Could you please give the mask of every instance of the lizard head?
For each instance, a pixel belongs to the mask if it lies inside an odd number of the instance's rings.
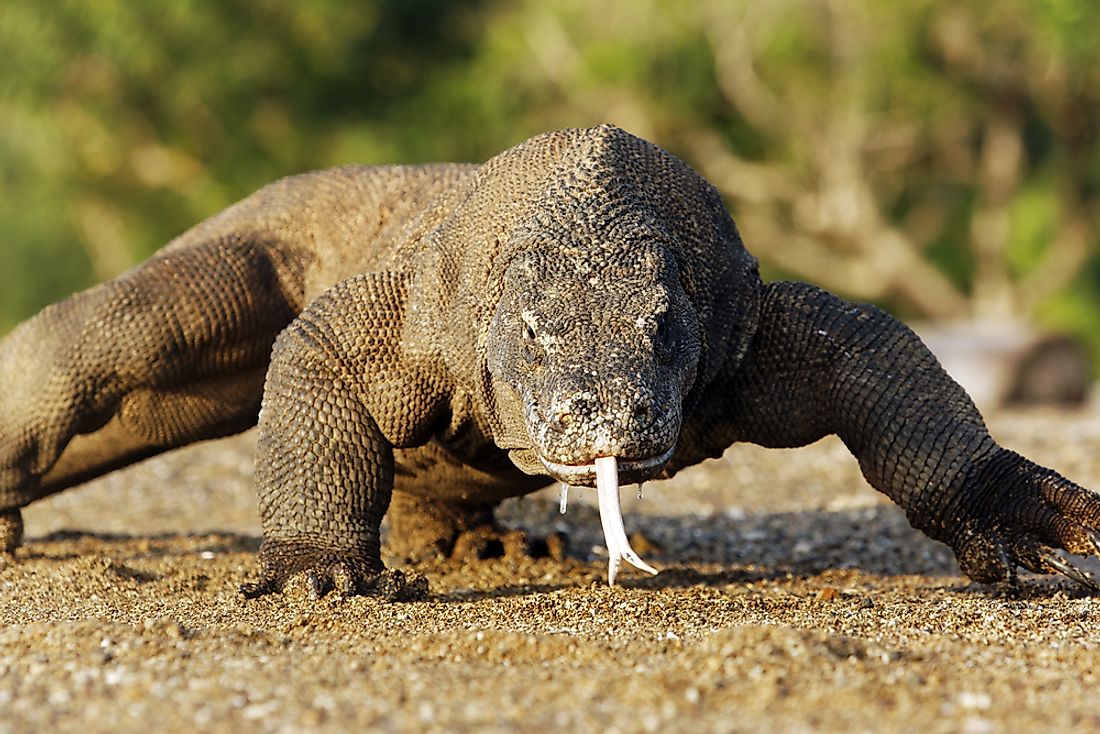
[[[697,411],[711,387],[743,358],[756,327],[759,281],[755,260],[746,251],[717,191],[688,166],[656,146],[609,124],[588,129],[556,131],[528,140],[487,162],[471,181],[458,209],[436,236],[440,276],[435,278],[440,309],[423,308],[422,314],[464,314],[453,323],[433,323],[425,330],[451,346],[449,372],[476,385],[481,430],[488,428],[497,447],[508,450],[512,462],[528,474],[550,475],[567,485],[596,486],[612,584],[621,560],[654,574],[630,547],[622,522],[618,482],[638,483],[676,469],[682,458],[674,455],[685,416]],[[457,359],[473,346],[475,359]]]
[[[488,367],[501,421],[511,426],[510,456],[520,468],[532,473],[547,473],[568,484],[592,486],[596,480],[595,462],[598,457],[617,457],[619,473],[626,482],[640,482],[659,474],[672,456],[680,430],[684,398],[694,382],[701,351],[700,322],[678,279],[676,259],[657,242],[636,242],[613,247],[579,248],[563,245],[531,247],[511,261],[506,271],[504,293],[491,322],[487,338]]]

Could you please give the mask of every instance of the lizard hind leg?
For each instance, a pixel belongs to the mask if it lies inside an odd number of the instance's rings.
[[[255,423],[272,342],[298,309],[301,268],[275,244],[231,236],[166,249],[130,272],[44,309],[0,340],[0,513],[7,514],[40,498],[172,448],[245,430]]]
[[[23,522],[20,509],[11,509],[0,513],[0,556],[11,554],[20,546],[23,534]]]
[[[532,538],[523,530],[505,528],[496,522],[493,515],[495,503],[472,503],[428,498],[418,494],[395,490],[387,516],[389,524],[387,549],[390,554],[407,562],[425,561],[435,558],[469,561],[508,557],[549,557],[559,560],[566,554],[566,540],[561,534],[553,534],[545,538]]]

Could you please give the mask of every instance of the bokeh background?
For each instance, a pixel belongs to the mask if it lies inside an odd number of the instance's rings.
[[[0,335],[49,302],[123,271],[186,228],[281,175],[348,162],[377,163],[483,159],[542,130],[610,121],[659,144],[690,162],[720,189],[767,276],[808,279],[856,299],[875,302],[906,318],[1014,320],[1077,334],[1100,357],[1100,32],[1100,4],[1092,0],[912,0],[890,3],[856,0],[518,0],[347,2],[343,0],[6,0],[0,8]]]

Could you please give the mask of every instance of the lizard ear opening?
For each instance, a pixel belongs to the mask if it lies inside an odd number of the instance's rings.
[[[523,320],[522,325],[522,341],[521,354],[526,364],[531,367],[537,367],[541,365],[544,355],[544,351],[542,347],[539,343],[535,329],[527,320]]]

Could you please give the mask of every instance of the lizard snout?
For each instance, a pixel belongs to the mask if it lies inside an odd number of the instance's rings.
[[[583,421],[590,420],[599,412],[598,403],[586,394],[582,394],[563,398],[555,402],[550,409],[550,419],[554,426],[561,430],[567,430],[578,420]]]
[[[654,421],[658,413],[657,402],[651,390],[639,387],[614,391],[618,394],[603,396],[598,390],[586,389],[564,395],[551,402],[546,412],[547,421],[554,429],[566,432],[580,430],[597,425],[606,425],[626,434],[645,431]]]
[[[590,464],[597,456],[614,456],[644,459],[663,454],[675,441],[678,423],[671,411],[662,411],[654,391],[643,385],[627,384],[617,381],[605,388],[580,386],[561,392],[541,411],[541,420],[530,428],[543,456],[552,461],[568,464]]]

